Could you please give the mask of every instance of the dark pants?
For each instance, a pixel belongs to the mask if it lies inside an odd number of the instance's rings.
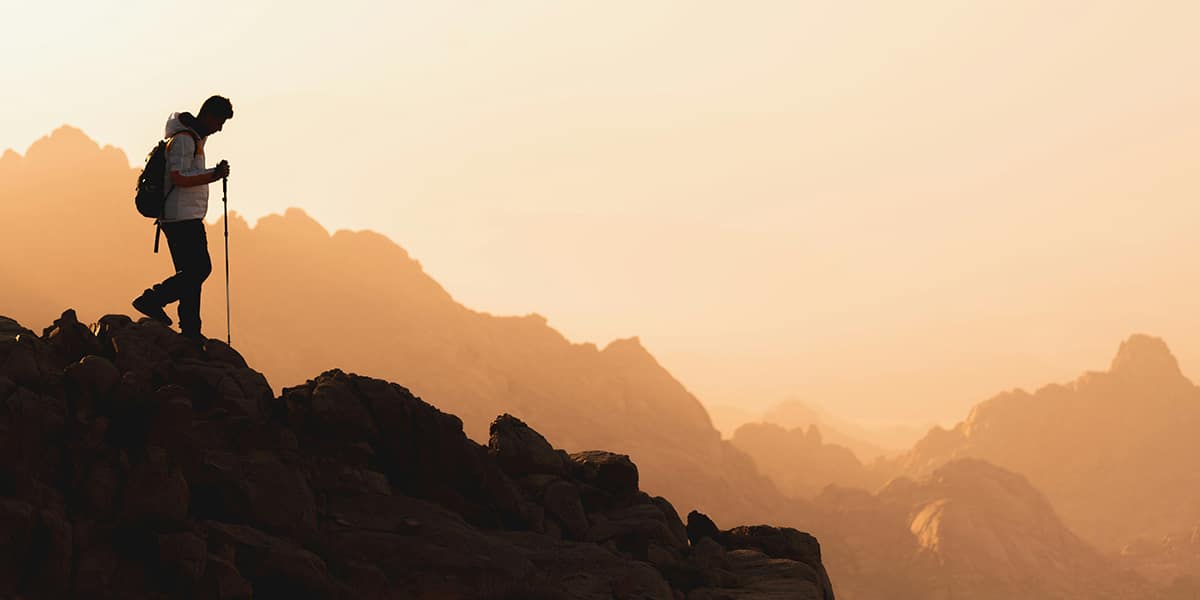
[[[212,267],[208,249],[206,230],[202,219],[163,223],[162,228],[167,240],[176,273],[162,282],[152,287],[153,301],[161,307],[178,300],[178,313],[180,329],[185,335],[199,335],[201,326],[200,312],[201,296],[201,286],[211,273]]]

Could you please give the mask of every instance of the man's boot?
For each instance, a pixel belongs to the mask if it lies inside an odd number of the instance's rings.
[[[157,301],[157,294],[151,289],[146,289],[142,295],[132,301],[132,305],[136,310],[150,318],[161,322],[165,325],[170,326],[173,322],[163,309],[163,305]]]

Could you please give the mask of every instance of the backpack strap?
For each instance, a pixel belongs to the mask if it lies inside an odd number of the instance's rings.
[[[190,129],[184,129],[174,133],[167,137],[167,144],[166,151],[169,151],[171,145],[178,135],[185,134],[192,138],[195,144],[194,156],[200,153],[203,148],[203,141],[197,133]]]
[[[178,135],[185,134],[192,138],[195,143],[194,156],[199,154],[203,147],[203,141],[197,133],[189,129],[183,129],[168,136],[166,146],[164,149],[164,158],[167,162],[168,178],[170,172],[169,157],[170,146]],[[153,252],[158,253],[160,245],[160,237],[162,229],[162,222],[161,217],[155,220],[156,229]],[[176,186],[172,182],[171,186],[163,197],[163,208],[160,214],[165,215],[165,208],[168,197],[174,190]]]

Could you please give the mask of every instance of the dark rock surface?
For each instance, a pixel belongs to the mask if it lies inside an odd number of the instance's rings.
[[[69,310],[39,337],[10,319],[0,318],[0,598],[556,598],[601,599],[834,598],[815,538],[795,530],[758,526],[722,530],[695,512],[686,528],[669,500],[640,491],[637,465],[625,455],[593,450],[567,455],[517,418],[503,414],[492,423],[488,448],[467,439],[460,419],[424,402],[397,384],[332,370],[274,397],[265,378],[225,344],[211,339],[202,349],[157,323],[110,314],[88,328]]]

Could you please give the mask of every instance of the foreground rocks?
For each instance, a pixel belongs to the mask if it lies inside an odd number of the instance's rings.
[[[492,423],[487,448],[465,437],[460,420],[420,400],[399,385],[333,370],[275,397],[265,378],[225,344],[212,339],[201,349],[157,323],[110,315],[88,328],[69,310],[40,336],[8,319],[0,318],[0,597],[191,598],[644,598],[679,599],[760,598],[833,599],[816,539],[795,530],[761,526],[723,530],[696,512],[686,527],[669,501],[640,491],[637,466],[626,456],[596,451],[567,455],[516,418],[503,414]]]

